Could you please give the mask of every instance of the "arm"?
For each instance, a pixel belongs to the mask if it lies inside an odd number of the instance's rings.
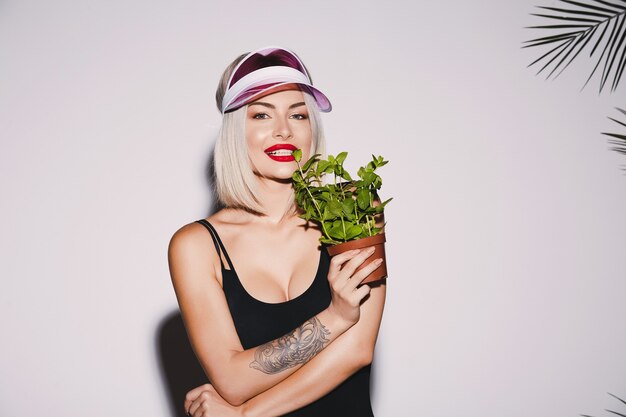
[[[329,280],[333,289],[333,300],[330,306],[289,334],[260,347],[244,350],[241,345],[222,289],[217,279],[219,259],[211,240],[207,238],[206,231],[199,225],[191,223],[176,232],[169,243],[168,258],[172,280],[183,318],[194,351],[217,393],[231,404],[238,405],[285,379],[358,321],[360,312],[359,303],[370,292],[367,285],[356,290],[356,286],[373,268],[367,267],[357,273],[353,271],[369,256],[365,251],[361,253],[347,253],[330,263]],[[311,343],[304,343],[301,334],[313,330],[317,337]],[[296,346],[296,354],[282,359],[288,349]],[[274,352],[268,356],[263,354],[264,349]],[[291,344],[286,347],[284,341],[289,339]],[[344,268],[339,267],[345,262]]]
[[[382,317],[386,292],[386,285],[384,282],[371,290],[369,298],[361,305],[361,317],[358,323],[343,334],[331,345],[289,377],[275,386],[251,399],[242,406],[242,412],[247,417],[268,417],[279,416],[302,407],[320,398],[335,388],[362,367],[371,363],[375,344]]]
[[[270,417],[279,416],[302,407],[318,399],[339,385],[360,368],[371,363],[375,341],[378,333],[384,305],[386,288],[384,282],[372,290],[368,299],[363,303],[361,320],[342,335],[332,344],[288,378],[238,407],[234,407],[225,402],[210,384],[206,384],[194,389],[187,394],[184,406],[189,415],[196,417],[212,416],[247,417]]]

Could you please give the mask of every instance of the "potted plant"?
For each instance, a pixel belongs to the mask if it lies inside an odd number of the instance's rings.
[[[308,221],[312,220],[320,225],[323,235],[320,239],[320,243],[328,245],[328,251],[331,256],[350,250],[372,246],[376,247],[371,259],[382,258],[383,264],[362,281],[366,283],[379,280],[387,277],[384,246],[385,236],[381,227],[377,227],[377,220],[381,218],[385,207],[392,198],[380,203],[377,192],[382,187],[382,179],[375,171],[389,162],[381,157],[372,155],[372,159],[367,165],[360,167],[357,173],[359,178],[355,179],[345,170],[343,164],[347,156],[347,152],[341,152],[337,156],[329,155],[326,159],[322,159],[320,154],[315,154],[301,166],[302,151],[298,149],[292,153],[298,167],[292,177],[296,202],[303,212],[300,217]],[[323,181],[328,174],[333,174],[333,181]],[[359,269],[367,265],[363,264]]]

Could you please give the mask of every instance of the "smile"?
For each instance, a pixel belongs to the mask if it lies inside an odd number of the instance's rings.
[[[292,154],[297,148],[293,145],[289,144],[278,144],[265,149],[264,151],[271,159],[280,162],[290,162],[295,160]]]

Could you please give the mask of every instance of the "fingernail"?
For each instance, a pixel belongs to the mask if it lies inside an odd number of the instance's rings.
[[[377,264],[381,264],[383,261],[383,259],[381,258],[377,258],[374,262]]]
[[[367,253],[371,253],[370,254],[374,252],[375,250],[375,248],[374,247],[370,247],[367,252]]]

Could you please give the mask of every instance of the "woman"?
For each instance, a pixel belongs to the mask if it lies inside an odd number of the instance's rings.
[[[314,153],[323,152],[324,144],[319,113],[331,110],[330,102],[322,92],[313,87],[307,69],[294,53],[284,48],[268,47],[240,56],[224,72],[216,96],[218,108],[223,112],[223,124],[215,149],[216,193],[225,207],[208,218],[182,226],[171,239],[168,256],[172,280],[191,344],[211,383],[188,392],[185,409],[192,416],[372,416],[369,394],[370,365],[384,307],[385,285],[359,285],[364,278],[381,264],[370,257],[372,252],[368,249],[341,254],[330,259],[325,249],[319,245],[320,229],[298,217],[290,178],[296,167],[291,151],[301,148],[304,160]],[[368,264],[362,270],[354,272],[363,262]]]

